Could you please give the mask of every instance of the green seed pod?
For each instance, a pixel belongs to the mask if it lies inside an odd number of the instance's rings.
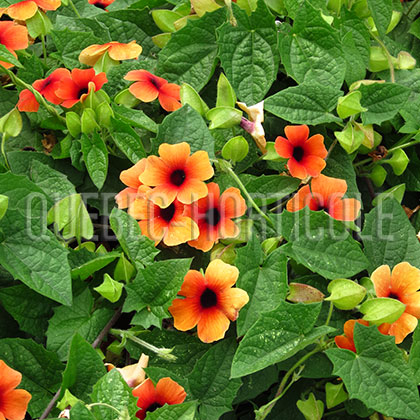
[[[0,132],[4,134],[8,137],[15,137],[19,135],[22,129],[22,118],[20,113],[17,108],[13,108],[12,110],[3,116],[0,120]]]
[[[96,109],[96,113],[98,121],[99,126],[101,127],[105,127],[109,128],[111,124],[111,119],[114,115],[114,113],[110,106],[107,102],[102,102]]]
[[[187,83],[182,83],[180,91],[180,96],[182,105],[188,104],[194,109],[202,116],[204,117],[209,110],[210,109],[195,89]]]
[[[229,264],[233,264],[236,258],[236,253],[233,245],[225,245],[221,243],[219,243],[213,247],[210,253],[210,259],[211,261],[215,259],[220,259],[226,263]]]
[[[351,280],[345,279],[337,279],[330,282],[328,288],[329,293],[330,291],[330,296],[324,299],[333,302],[334,306],[341,310],[351,310],[361,302],[364,298],[366,294],[366,289],[362,286],[358,284]]]
[[[381,187],[385,181],[385,180],[387,176],[387,172],[382,166],[378,165],[376,165],[372,170],[370,176],[370,178],[373,182],[376,187]]]
[[[240,124],[242,116],[242,112],[235,108],[231,107],[227,107],[217,107],[209,110],[206,114],[206,118],[211,121],[209,128],[211,129],[220,128],[231,128]]]
[[[276,249],[280,241],[279,238],[278,238],[272,237],[274,238],[268,238],[262,242],[261,246],[265,254],[268,255]]]
[[[66,113],[66,125],[69,132],[74,138],[76,138],[80,135],[81,131],[81,121],[80,116],[76,113],[71,111]]]
[[[132,95],[129,91],[129,89],[125,89],[117,94],[114,100],[116,104],[120,104],[124,105],[129,108],[133,108],[139,104],[141,100],[139,100]]]
[[[85,134],[89,134],[98,129],[100,128],[96,120],[96,115],[94,110],[90,108],[88,108],[83,111],[81,119],[81,132]]]
[[[361,112],[367,111],[367,109],[361,106],[360,101],[363,94],[359,91],[354,91],[338,99],[337,112],[340,118],[344,119],[357,114]]]
[[[405,310],[405,305],[397,299],[387,298],[376,298],[368,300],[360,306],[360,312],[364,314],[363,319],[375,325],[380,325],[384,323],[392,323],[396,321],[403,314]]]
[[[249,146],[247,140],[242,136],[237,136],[232,138],[226,143],[222,149],[222,157],[225,159],[230,160],[234,162],[239,162],[243,160],[247,155],[249,151]]]
[[[406,154],[403,149],[398,149],[392,152],[392,157],[389,159],[380,161],[380,163],[387,164],[388,164],[392,167],[394,174],[398,176],[403,174],[406,169],[408,164],[410,160]]]

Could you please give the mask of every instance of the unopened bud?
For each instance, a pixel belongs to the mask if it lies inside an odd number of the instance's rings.
[[[306,284],[298,283],[289,283],[289,293],[286,300],[296,303],[307,303],[320,302],[324,300],[324,294],[320,291],[314,287]]]
[[[368,300],[360,306],[360,312],[364,314],[363,319],[375,325],[380,325],[384,323],[392,323],[399,319],[405,310],[405,305],[397,299],[387,298],[376,298]]]
[[[71,111],[66,113],[66,122],[67,128],[70,134],[75,138],[77,138],[81,132],[81,123],[80,116],[76,113]]]
[[[337,279],[330,282],[328,286],[328,291],[330,292],[330,296],[325,299],[325,300],[333,302],[334,306],[341,310],[351,310],[363,300],[366,294],[366,289],[362,286],[358,284],[351,280],[345,279]]]
[[[232,138],[226,143],[222,149],[222,157],[225,159],[230,160],[234,162],[239,162],[243,160],[247,155],[249,151],[249,146],[247,140],[242,136],[237,136]]]

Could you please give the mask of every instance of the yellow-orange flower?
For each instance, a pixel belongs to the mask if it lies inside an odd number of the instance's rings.
[[[246,210],[246,205],[245,201],[237,188],[229,188],[220,195],[220,187],[215,183],[208,183],[208,195],[187,207],[186,205],[185,215],[190,216],[197,224],[201,233],[197,239],[187,242],[191,246],[206,252],[210,250],[216,241],[225,238],[233,238],[239,234],[239,227],[230,219],[242,216]]]
[[[80,53],[79,57],[79,61],[83,64],[90,66],[94,66],[99,59],[107,52],[110,58],[114,60],[119,61],[131,59],[137,59],[142,51],[142,47],[133,40],[129,43],[121,43],[113,41],[102,45],[96,44],[90,46],[86,48]]]
[[[0,21],[0,44],[4,45],[15,57],[17,57],[16,50],[24,49],[28,47],[28,32],[26,27],[15,23],[11,21]],[[8,69],[14,65],[6,62],[0,61],[0,64],[4,67]]]
[[[352,221],[356,219],[361,207],[360,201],[350,198],[342,198],[347,190],[347,184],[345,180],[325,176],[321,174],[316,178],[312,179],[311,184],[311,188],[307,185],[301,188],[287,204],[287,211],[294,212],[300,210],[306,206],[315,211],[320,210],[324,210],[332,217],[337,220],[348,221]]]
[[[45,11],[50,11],[57,10],[61,4],[61,0],[25,0],[9,6],[2,12],[8,15],[14,20],[25,21],[29,19],[34,16],[39,8]]]
[[[120,175],[120,180],[128,187],[116,195],[115,199],[119,208],[122,209],[128,208],[131,204],[137,197],[139,188],[142,184],[139,179],[139,177],[144,170],[146,166],[146,158],[142,159],[129,169],[122,171]]]
[[[31,398],[31,394],[25,390],[19,389],[15,389],[20,383],[22,379],[22,374],[8,366],[4,361],[0,360],[0,420],[24,420],[28,404]]]
[[[148,156],[146,168],[139,178],[141,183],[154,188],[148,192],[148,197],[157,205],[163,208],[168,207],[177,198],[182,204],[190,204],[195,201],[206,196],[208,192],[207,186],[203,181],[207,180],[214,175],[214,171],[210,163],[207,152],[203,151],[197,151],[190,156],[190,147],[188,143],[184,142],[177,144],[162,144],[159,148],[159,157],[155,156]]]
[[[182,299],[176,298],[169,309],[174,319],[175,328],[182,331],[187,331],[197,326],[197,333],[201,341],[208,343],[222,339],[229,327],[231,321],[237,320],[240,310],[249,300],[247,292],[239,288],[232,288],[237,280],[239,273],[237,268],[216,258],[208,265],[204,277],[199,271],[190,270],[185,277],[179,295],[186,297]]]
[[[354,329],[356,322],[369,327],[369,322],[361,319],[357,320],[349,320],[345,322],[344,327],[344,335],[339,335],[335,337],[335,342],[338,348],[347,349],[356,353],[356,350],[353,337],[354,333]]]
[[[403,262],[396,265],[391,272],[389,265],[383,265],[379,267],[372,273],[371,278],[374,284],[375,290],[378,297],[384,297],[396,299],[406,305],[405,311],[398,320],[390,324],[383,324],[380,331],[389,335],[395,336],[395,342],[398,344],[402,342],[408,334],[414,331],[420,318],[420,283],[420,270],[407,262]]]

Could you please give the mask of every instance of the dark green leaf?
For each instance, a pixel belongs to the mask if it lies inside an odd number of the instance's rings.
[[[370,10],[379,34],[382,38],[384,37],[387,29],[391,20],[393,8],[393,0],[367,0],[368,6]]]
[[[95,132],[92,136],[82,135],[81,140],[81,144],[83,159],[91,179],[95,185],[100,191],[106,179],[108,170],[108,152],[105,143],[99,134]]]

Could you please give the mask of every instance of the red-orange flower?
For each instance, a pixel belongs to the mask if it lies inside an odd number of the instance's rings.
[[[142,234],[154,241],[156,245],[161,241],[168,246],[175,246],[197,238],[199,234],[199,230],[197,225],[190,217],[184,216],[184,205],[175,199],[168,207],[162,208],[156,205],[147,198],[147,193],[152,190],[146,186],[142,186],[138,188],[135,200],[128,205],[128,213],[136,219],[139,220],[139,224]]]
[[[397,344],[401,343],[407,335],[414,331],[420,318],[420,283],[420,270],[407,262],[398,263],[391,272],[389,265],[383,265],[379,267],[372,273],[371,278],[374,284],[376,293],[378,297],[384,297],[396,299],[406,305],[405,311],[398,320],[390,324],[383,324],[381,331],[386,334],[394,336]]]
[[[122,209],[128,208],[138,196],[138,189],[142,184],[139,179],[139,177],[144,170],[145,169],[147,160],[145,158],[142,159],[129,169],[122,171],[120,175],[120,179],[127,187],[116,195],[115,199],[119,208]]]
[[[106,11],[108,10],[106,8],[116,0],[88,0],[89,4],[91,4]]]
[[[95,44],[83,49],[79,56],[79,61],[83,64],[90,66],[94,66],[99,59],[107,52],[110,58],[114,60],[119,61],[131,59],[137,59],[142,51],[142,47],[135,42],[137,41],[132,41],[129,43],[121,43],[113,41],[102,45]]]
[[[206,196],[208,192],[207,186],[203,181],[207,180],[214,175],[214,171],[210,163],[207,152],[203,151],[197,151],[190,156],[190,146],[185,142],[174,144],[162,144],[159,148],[159,157],[155,156],[148,156],[146,168],[139,178],[142,183],[155,188],[148,193],[148,197],[157,205],[163,208],[167,207],[177,198],[182,204],[190,204],[195,201]]]
[[[34,16],[39,8],[43,10],[48,11],[56,10],[61,4],[61,0],[25,0],[9,6],[5,11],[12,19],[17,20],[24,21],[29,19]]]
[[[139,386],[133,390],[133,395],[138,398],[137,405],[140,409],[136,414],[136,417],[142,420],[145,419],[148,412],[152,412],[166,404],[171,405],[183,403],[186,397],[186,393],[184,388],[170,378],[166,377],[159,380],[155,387],[150,379],[148,379]]]
[[[28,89],[24,89],[24,90],[20,92],[17,107],[20,112],[37,112],[39,108],[39,104],[36,99],[34,94]]]
[[[242,216],[246,210],[246,204],[237,188],[228,188],[221,196],[219,186],[215,183],[208,183],[208,195],[194,203],[186,207],[185,215],[190,216],[198,225],[200,232],[199,237],[195,240],[188,242],[189,245],[206,252],[210,250],[214,244],[219,239],[236,237],[239,232],[239,227],[230,219]]]
[[[8,366],[4,361],[0,360],[0,420],[24,420],[28,404],[31,398],[31,394],[23,389],[15,389],[20,383],[22,379],[22,374]]]
[[[287,166],[292,176],[298,178],[303,179],[309,176],[315,177],[319,175],[326,165],[325,159],[327,155],[327,151],[324,145],[324,136],[317,134],[309,138],[309,129],[307,125],[301,125],[299,126],[286,126],[285,129],[286,138],[279,136],[275,142],[275,149],[280,156],[288,159]]]
[[[239,314],[239,310],[250,300],[245,290],[231,287],[236,283],[239,273],[237,268],[216,258],[208,265],[204,277],[199,271],[190,270],[185,277],[179,295],[186,297],[182,299],[175,299],[169,309],[174,319],[175,328],[182,331],[187,331],[197,326],[197,333],[201,341],[208,343],[222,339],[229,327],[231,321],[235,321]]]
[[[175,84],[170,83],[166,80],[155,75],[145,70],[134,70],[129,72],[128,72],[124,79],[130,81],[136,81],[130,86],[129,90],[133,96],[144,102],[151,102],[157,98],[161,104],[162,108],[169,112],[175,111],[181,107],[180,98],[180,86]]]
[[[0,44],[4,45],[15,57],[17,57],[16,50],[24,49],[28,47],[28,32],[26,27],[15,23],[11,21],[0,21]],[[0,64],[7,69],[13,67],[13,64],[2,61],[0,61]]]
[[[77,69],[73,69],[70,76],[61,78],[55,93],[63,102],[60,104],[64,107],[69,108],[79,102],[83,102],[90,92],[100,90],[107,80],[106,74],[102,72],[96,75],[95,70],[93,68],[85,70]]]
[[[342,198],[347,190],[347,184],[345,180],[325,176],[321,174],[316,178],[312,179],[311,184],[311,188],[307,185],[301,188],[287,204],[287,210],[293,212],[297,211],[307,206],[313,211],[322,210],[326,211],[329,215],[335,219],[345,221],[352,221],[356,219],[361,208],[361,204],[359,200],[348,198]]]
[[[344,327],[344,335],[339,335],[335,337],[335,342],[337,347],[350,350],[356,353],[356,350],[353,337],[354,337],[354,329],[356,322],[369,327],[369,322],[361,319],[358,320],[349,320],[345,322]]]

